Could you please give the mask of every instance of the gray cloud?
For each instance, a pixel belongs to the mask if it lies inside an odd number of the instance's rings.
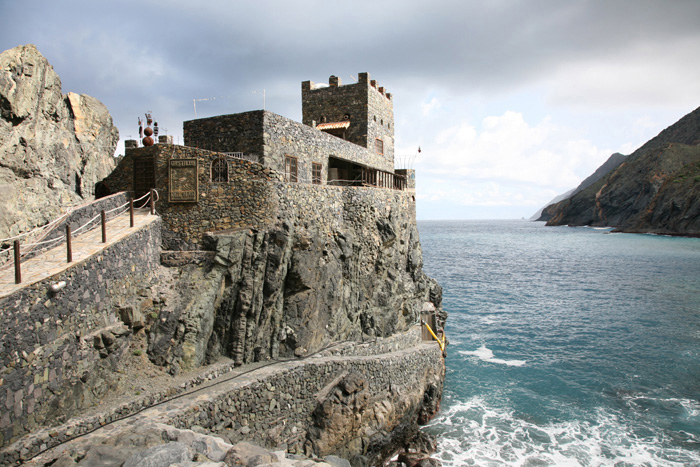
[[[199,117],[262,108],[262,93],[265,89],[267,109],[300,120],[300,81],[325,81],[333,73],[349,83],[357,72],[368,71],[395,95],[396,108],[410,114],[396,117],[407,124],[396,135],[422,133],[429,139],[451,122],[467,118],[463,108],[434,116],[441,121],[421,122],[419,112],[431,93],[469,104],[477,97],[483,101],[504,102],[518,94],[518,112],[533,104],[522,96],[536,91],[553,106],[539,111],[549,113],[572,106],[600,113],[602,109],[638,105],[648,109],[686,105],[686,112],[697,106],[700,92],[696,83],[700,68],[695,58],[700,47],[700,3],[696,0],[610,0],[604,1],[516,0],[408,2],[404,0],[336,2],[320,1],[255,1],[210,0],[206,2],[130,0],[117,2],[28,0],[0,3],[3,26],[0,32],[2,50],[33,42],[55,67],[67,91],[89,94],[105,102],[124,137],[136,134],[136,117],[151,109],[170,134],[180,134],[183,120],[194,118],[193,99],[218,98],[197,103]],[[487,115],[471,115],[472,123]]]

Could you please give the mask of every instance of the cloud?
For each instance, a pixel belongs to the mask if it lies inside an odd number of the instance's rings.
[[[465,186],[487,182],[502,185],[511,182],[535,186],[567,189],[574,186],[604,161],[612,151],[598,148],[590,141],[576,137],[574,130],[555,126],[548,117],[533,125],[527,123],[521,112],[507,111],[501,115],[485,117],[479,129],[465,122],[447,128],[438,134],[428,154],[418,159],[417,167],[420,171],[442,180],[457,179],[463,181]]]
[[[700,45],[700,3],[696,0],[647,0],[599,2],[547,0],[516,0],[407,2],[403,0],[357,0],[350,2],[260,0],[256,3],[215,0],[199,4],[188,1],[128,0],[121,2],[26,0],[19,2],[0,2],[0,17],[13,19],[0,29],[0,50],[34,42],[57,70],[67,91],[90,94],[106,104],[124,139],[137,133],[136,117],[151,109],[160,126],[182,143],[182,121],[194,118],[193,99],[226,97],[196,104],[199,117],[261,109],[263,99],[252,91],[266,90],[266,109],[296,120],[301,118],[300,81],[325,82],[331,73],[351,82],[350,76],[366,70],[394,95],[397,152],[419,169],[419,198],[478,206],[530,206],[576,186],[614,151],[628,153],[700,103],[700,62],[696,58]],[[424,152],[412,161],[419,144]]]
[[[594,57],[570,61],[562,64],[547,81],[551,102],[556,105],[567,105],[613,109],[621,107],[643,108],[652,105],[676,105],[686,103],[689,96],[700,96],[700,81],[688,77],[700,75],[700,62],[696,59],[698,39],[682,37],[662,43],[642,41],[627,49],[622,53],[604,54]],[[685,63],[685,67],[679,67],[677,63]]]

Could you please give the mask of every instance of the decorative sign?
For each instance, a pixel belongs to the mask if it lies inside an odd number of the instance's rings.
[[[198,202],[198,160],[194,158],[188,158],[186,159],[171,159],[169,162],[169,202],[174,203],[194,203]]]

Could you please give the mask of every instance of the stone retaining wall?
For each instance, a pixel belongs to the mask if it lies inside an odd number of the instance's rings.
[[[222,157],[220,153],[184,146],[159,144],[149,147],[127,149],[124,157],[115,171],[103,182],[112,191],[134,191],[133,180],[133,167],[135,158],[153,158],[155,162],[155,187],[158,193],[156,208],[163,219],[163,247],[169,250],[200,249],[205,232],[234,229],[244,227],[260,227],[269,223],[275,216],[275,209],[270,196],[271,181],[280,179],[279,175],[258,163],[227,157],[228,181],[213,182],[211,172],[212,162]],[[178,159],[197,159],[198,202],[170,202],[169,161]]]
[[[197,388],[204,383],[210,384],[218,379],[225,380],[235,378],[241,369],[229,361],[208,366],[196,376],[185,382],[145,396],[136,397],[120,405],[111,407],[89,416],[71,419],[66,423],[54,428],[44,428],[22,438],[21,441],[0,451],[0,465],[12,464],[35,455],[40,451],[68,441],[74,437],[88,433],[97,427],[112,423],[138,413],[155,405],[177,397],[181,397],[184,392],[199,394]],[[377,338],[365,343],[351,342],[335,344],[329,349],[318,353],[314,358],[321,357],[325,359],[343,356],[374,356],[416,348],[421,342],[420,327],[416,326],[407,332],[398,334],[385,338]],[[289,363],[295,366],[303,364],[303,359]],[[274,372],[268,372],[266,377],[274,376]],[[260,376],[260,381],[264,380],[265,376]],[[320,365],[317,360],[313,365]],[[283,365],[283,362],[274,362]]]
[[[54,276],[26,287],[0,300],[0,446],[8,444],[22,435],[39,427],[60,424],[80,408],[96,403],[110,388],[110,372],[130,342],[130,331],[119,319],[117,308],[150,284],[151,273],[159,266],[161,220],[157,219],[116,244]],[[50,284],[66,281],[65,287],[57,292],[51,291]]]
[[[314,225],[320,232],[332,232],[343,229],[345,223],[354,224],[358,232],[371,230],[376,226],[368,224],[363,225],[359,219],[364,214],[370,212],[389,217],[393,211],[410,220],[415,226],[415,194],[407,192],[389,189],[368,187],[344,187],[290,183],[275,183],[274,187],[279,206],[279,212],[285,215],[297,218],[309,225]]]
[[[221,154],[191,147],[160,144],[149,147],[129,149],[117,169],[103,183],[113,190],[133,192],[133,159],[150,157],[155,159],[155,183],[158,194],[156,209],[163,219],[163,244],[165,249],[176,250],[203,249],[205,233],[245,228],[263,228],[290,216],[302,219],[306,224],[318,226],[321,231],[336,231],[347,219],[356,217],[362,210],[371,209],[388,212],[392,209],[402,209],[415,220],[415,193],[382,188],[356,187],[343,187],[305,183],[283,182],[283,176],[274,170],[257,163],[244,160],[228,158],[228,182],[213,182],[211,178],[211,165]],[[169,179],[168,166],[170,159],[197,158],[198,169],[199,197],[198,202],[178,203],[169,201]],[[324,134],[334,143],[344,143],[363,151],[360,147]],[[308,131],[318,130],[290,121]]]
[[[311,358],[302,363],[290,362],[266,373],[264,369],[247,378],[239,378],[219,388],[208,391],[208,396],[166,422],[179,428],[202,427],[212,433],[222,435],[232,443],[250,441],[272,448],[279,448],[292,452],[312,454],[306,438],[310,431],[316,430],[311,437],[317,439],[320,430],[314,411],[335,393],[337,385],[346,377],[352,374],[357,375],[366,382],[362,407],[352,407],[348,410],[364,408],[361,413],[351,415],[363,418],[361,422],[349,420],[348,432],[350,437],[340,446],[336,445],[333,452],[340,456],[348,445],[360,445],[368,449],[375,441],[373,434],[387,435],[404,423],[415,425],[423,400],[423,395],[430,385],[441,381],[444,374],[444,364],[440,350],[436,344],[418,345],[411,349],[387,354],[358,357],[335,357]],[[321,451],[312,453],[316,455],[325,455]],[[333,423],[327,419],[320,423]]]

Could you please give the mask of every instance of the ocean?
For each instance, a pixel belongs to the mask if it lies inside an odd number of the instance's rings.
[[[418,223],[426,272],[443,286],[443,308],[450,313],[446,331],[449,340],[445,389],[440,413],[426,429],[439,437],[439,449],[435,456],[446,466],[700,466],[700,239],[612,233],[608,229],[556,227],[525,221],[424,221]]]

